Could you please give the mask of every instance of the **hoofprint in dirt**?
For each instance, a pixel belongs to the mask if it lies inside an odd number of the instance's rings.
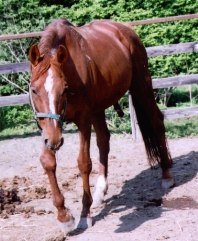
[[[41,137],[33,137],[5,140],[0,142],[0,226],[0,241],[47,241],[80,240],[85,241],[89,240],[100,241],[131,240],[135,241],[150,240],[197,241],[198,233],[198,179],[197,175],[198,167],[198,138],[186,138],[169,141],[170,150],[174,159],[173,172],[175,178],[176,186],[165,194],[161,188],[160,168],[151,169],[148,164],[143,144],[133,142],[130,135],[111,135],[111,149],[109,157],[109,189],[102,206],[91,211],[94,219],[94,226],[84,231],[75,231],[65,238],[58,225],[55,218],[56,212],[52,204],[51,194],[47,177],[44,172],[39,161],[39,154],[42,146]],[[57,175],[60,187],[64,194],[67,205],[75,217],[80,216],[82,191],[82,185],[76,161],[79,145],[77,134],[64,134],[65,144],[57,154],[58,165]],[[97,176],[98,166],[98,152],[94,134],[92,134],[91,155],[93,163],[93,170],[91,176],[91,186],[93,191]]]

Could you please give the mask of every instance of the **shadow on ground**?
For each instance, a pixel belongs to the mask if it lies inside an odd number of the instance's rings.
[[[164,199],[165,192],[161,189],[161,171],[159,167],[154,170],[148,169],[142,172],[134,178],[130,180],[125,181],[121,192],[117,195],[110,198],[106,200],[106,204],[102,211],[98,215],[94,217],[94,222],[97,222],[111,214],[115,213],[120,214],[120,222],[119,227],[115,231],[116,233],[129,232],[135,229],[145,222],[152,219],[156,219],[161,216],[162,212],[166,212],[168,208],[178,209],[191,208],[198,208],[198,203],[194,200],[189,197],[182,197],[175,200],[169,202]],[[193,179],[196,175],[198,171],[198,152],[190,152],[189,154],[178,157],[173,160],[173,165],[172,172],[174,176],[175,180],[175,186],[179,186],[184,184],[188,182]],[[169,192],[173,189],[170,189],[166,192]],[[122,215],[121,212],[126,213]]]

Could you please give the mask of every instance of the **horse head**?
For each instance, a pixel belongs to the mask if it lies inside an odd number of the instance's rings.
[[[63,68],[68,56],[67,50],[63,45],[59,45],[57,49],[53,49],[49,52],[44,54],[40,51],[38,45],[34,45],[30,48],[29,55],[29,59],[31,63],[30,95],[31,102],[36,118],[39,127],[42,131],[42,134],[46,148],[53,150],[53,151],[58,150],[63,143],[62,130],[62,124],[65,117],[66,111],[66,106],[67,100],[66,93],[67,87],[68,89],[66,78],[63,71]]]

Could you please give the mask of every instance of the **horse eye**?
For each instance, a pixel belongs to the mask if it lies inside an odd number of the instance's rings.
[[[32,86],[31,89],[32,93],[37,94],[37,92],[36,87]]]
[[[65,87],[62,92],[61,96],[62,96],[67,92],[68,88],[66,87]]]

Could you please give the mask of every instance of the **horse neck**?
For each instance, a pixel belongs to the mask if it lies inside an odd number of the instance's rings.
[[[73,88],[82,88],[82,86],[86,87],[89,83],[90,77],[89,65],[88,52],[87,44],[85,40],[80,34],[75,27],[68,27],[67,30],[65,42],[66,48],[68,49],[69,55],[69,61],[68,59],[65,69],[64,67],[66,78],[67,76],[68,82],[69,80],[68,85],[73,86]]]

